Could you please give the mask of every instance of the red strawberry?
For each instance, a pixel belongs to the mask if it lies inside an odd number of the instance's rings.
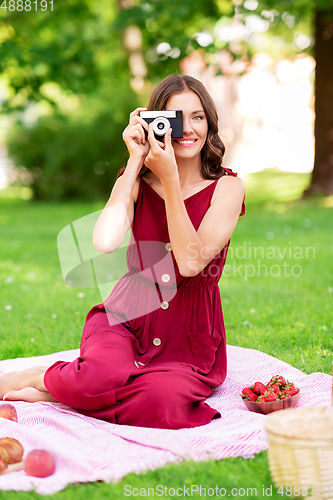
[[[280,388],[286,385],[286,381],[285,378],[280,375],[275,375],[277,376],[272,377],[269,383],[270,385],[275,384],[279,385]]]
[[[294,394],[288,389],[287,389],[283,391],[286,398],[287,397],[292,397]]]
[[[277,399],[277,394],[273,391],[268,391],[266,396],[266,400],[267,402],[274,401]]]
[[[253,392],[253,388],[251,387],[246,387],[242,390],[242,394],[246,395],[248,392]]]
[[[272,384],[270,387],[270,388],[274,393],[278,395],[279,394],[281,394],[281,390],[278,384]]]
[[[255,402],[257,399],[257,395],[253,392],[250,394],[249,392],[247,395],[250,401]]]
[[[299,390],[299,389],[292,384],[292,388],[291,386],[290,391],[291,396],[293,396],[297,394],[298,394]]]
[[[249,401],[253,401],[254,403],[257,399],[257,395],[249,388],[245,388],[251,390],[247,390],[245,394],[243,392],[242,397],[243,399]]]
[[[263,394],[261,395],[257,398],[256,402],[266,402],[266,399],[264,395]]]
[[[294,384],[288,381],[287,382],[285,388],[285,390],[287,390],[291,397],[297,394],[298,394],[299,390]]]
[[[267,386],[260,382],[256,382],[254,385],[253,392],[254,392],[258,395],[264,394],[267,390]]]

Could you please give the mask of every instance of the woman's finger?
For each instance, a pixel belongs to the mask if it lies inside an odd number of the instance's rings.
[[[137,123],[141,125],[142,127],[148,131],[148,123],[143,119],[140,116],[136,115],[131,118],[130,124],[137,124]]]
[[[151,146],[152,150],[156,149],[157,145],[158,147],[157,141],[155,137],[153,131],[153,127],[151,122],[148,127],[148,139]]]
[[[145,108],[139,107],[134,110],[134,111],[130,113],[130,117],[134,117],[138,115],[139,115],[140,111],[143,111],[147,109],[148,108]]]
[[[165,150],[170,151],[172,147],[172,140],[171,138],[172,130],[173,129],[169,128],[165,135],[165,141],[164,139],[165,146]]]
[[[139,123],[135,125],[129,125],[127,129],[127,133],[125,135],[126,138],[128,136],[130,138],[135,135],[137,138],[140,137],[140,143],[144,144],[146,143],[146,139],[145,134],[140,124]]]
[[[124,133],[123,136],[125,143],[128,143],[132,140],[138,144],[141,144],[142,142],[142,136],[139,130],[133,130],[131,131],[127,131],[127,133]]]

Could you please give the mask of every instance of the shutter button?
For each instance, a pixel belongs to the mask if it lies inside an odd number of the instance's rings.
[[[161,344],[161,339],[159,338],[154,338],[153,341],[154,346],[160,346]]]
[[[163,301],[160,306],[161,308],[165,310],[169,308],[169,303],[167,301]]]
[[[162,281],[165,282],[169,282],[170,280],[170,275],[166,274],[162,275]]]

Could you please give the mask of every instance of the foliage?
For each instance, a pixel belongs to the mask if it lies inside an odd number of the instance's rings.
[[[93,174],[95,167],[101,172],[101,162],[109,162],[109,172],[114,172],[123,162],[124,147],[121,143],[121,133],[127,122],[128,113],[135,108],[139,99],[142,106],[146,102],[143,94],[136,99],[129,85],[130,73],[127,50],[123,45],[123,36],[126,28],[134,24],[139,27],[142,35],[142,53],[148,70],[146,80],[152,86],[170,73],[179,71],[181,59],[200,48],[208,64],[214,65],[217,72],[224,71],[218,56],[221,50],[226,49],[234,59],[249,60],[264,42],[272,51],[271,37],[287,41],[284,49],[278,48],[275,53],[287,55],[291,51],[303,51],[295,46],[294,40],[301,32],[311,41],[303,49],[311,52],[314,43],[312,24],[314,10],[320,8],[332,15],[332,0],[217,0],[132,0],[125,2],[114,0],[56,0],[54,11],[22,12],[0,9],[0,72],[10,91],[1,104],[1,112],[11,113],[17,122],[9,137],[9,153],[17,166],[22,166],[31,171],[35,198],[106,195],[105,175]],[[236,24],[242,33],[236,41],[220,34],[232,24]],[[249,27],[250,22],[260,23],[265,27],[257,32]],[[84,106],[94,108],[90,114],[82,115],[79,111]],[[40,116],[39,120],[31,119],[31,115]],[[113,105],[105,105],[111,99]]]
[[[19,12],[0,9],[0,44],[1,48],[0,73],[4,74],[12,93],[2,104],[2,111],[24,110],[28,104],[45,100],[55,107],[56,103],[43,87],[46,83],[55,82],[63,89],[79,94],[95,93],[102,79],[111,75],[110,66],[117,63],[122,53],[121,39],[115,37],[110,25],[116,12],[115,1],[79,0],[57,0],[53,10]]]
[[[40,118],[34,126],[30,127],[18,120],[8,136],[8,153],[17,166],[23,166],[29,175],[29,179],[35,199],[59,199],[82,198],[87,199],[106,198],[110,193],[112,184],[116,176],[116,172],[124,165],[126,157],[126,148],[121,136],[121,131],[127,126],[129,113],[136,107],[136,98],[129,86],[124,85],[114,93],[110,90],[104,101],[106,105],[101,109],[101,102],[97,103],[95,113],[91,112],[94,102],[87,100],[81,111],[67,116],[59,113],[55,113]]]

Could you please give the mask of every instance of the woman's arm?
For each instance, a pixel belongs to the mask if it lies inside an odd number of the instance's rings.
[[[175,179],[171,179],[162,181],[165,200],[170,241],[176,261],[182,276],[189,277],[194,276],[201,272],[218,253],[224,248],[231,236],[237,223],[245,193],[245,184],[239,177],[225,176],[220,182],[218,194],[207,211],[197,231],[195,229],[189,217],[182,199],[179,184]]]
[[[219,183],[217,196],[207,211],[197,231],[195,229],[189,217],[181,194],[178,171],[171,140],[171,132],[166,133],[164,146],[159,145],[155,139],[150,124],[148,136],[151,148],[144,164],[160,178],[163,188],[171,247],[181,275],[185,277],[195,276],[203,270],[212,259],[218,255],[230,238],[236,226],[245,194],[245,184],[240,178],[229,176],[224,177]]]
[[[96,250],[103,253],[110,253],[121,246],[124,240],[128,230],[132,225],[134,213],[134,186],[139,172],[143,164],[143,160],[134,158],[130,158],[123,174],[116,180],[109,199],[100,216],[95,226],[93,233],[93,244]]]
[[[146,108],[138,108],[130,114],[130,121],[123,133],[123,139],[129,151],[130,157],[124,172],[116,181],[112,190],[110,197],[95,226],[93,233],[93,244],[96,250],[103,253],[110,253],[121,246],[128,230],[132,225],[134,213],[134,187],[137,180],[138,174],[143,165],[150,148],[149,143],[145,137],[144,128],[147,128],[147,123],[138,116],[139,112]]]

